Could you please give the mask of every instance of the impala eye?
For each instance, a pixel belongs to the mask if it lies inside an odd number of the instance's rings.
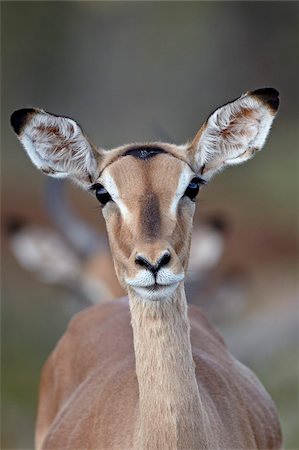
[[[102,185],[97,183],[98,184],[94,184],[91,189],[95,191],[95,194],[98,200],[101,204],[103,206],[111,200],[112,200],[111,196],[110,195],[106,189]]]
[[[206,182],[202,179],[198,177],[196,177],[192,179],[185,192],[184,195],[191,199],[193,201],[195,201],[195,199],[199,191],[200,185],[206,184],[204,183]]]

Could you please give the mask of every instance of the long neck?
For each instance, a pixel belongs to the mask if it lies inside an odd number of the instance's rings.
[[[187,305],[183,286],[180,286],[173,298],[151,304],[132,294],[130,296],[130,302],[136,362],[136,370],[139,387],[139,418],[136,433],[137,447],[149,449],[205,448],[208,440],[207,431],[208,426],[200,396],[195,375],[195,366],[192,355],[190,339],[190,326],[187,314]]]

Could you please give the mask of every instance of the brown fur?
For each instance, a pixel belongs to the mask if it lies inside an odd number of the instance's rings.
[[[161,217],[159,205],[159,199],[156,193],[147,193],[141,201],[140,205],[142,210],[141,215],[141,225],[143,233],[146,238],[156,238],[160,230],[161,221]]]

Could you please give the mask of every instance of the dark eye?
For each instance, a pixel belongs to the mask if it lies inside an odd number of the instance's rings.
[[[95,194],[98,200],[101,204],[103,206],[111,200],[112,200],[110,195],[106,189],[100,184],[96,184],[92,186],[92,188],[95,192]]]
[[[199,191],[200,185],[205,184],[205,181],[202,179],[198,177],[196,177],[192,179],[185,192],[184,195],[185,196],[189,197],[192,201],[195,201],[195,199]]]

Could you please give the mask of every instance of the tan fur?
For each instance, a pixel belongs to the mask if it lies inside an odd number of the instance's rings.
[[[173,305],[169,304],[162,309],[156,308],[146,312],[143,305],[134,303],[135,314],[133,324],[134,332],[143,329],[134,348],[138,351],[135,357],[128,301],[124,299],[85,310],[74,318],[45,366],[41,380],[36,440],[37,448],[41,448],[43,437],[47,434],[42,449],[127,449],[131,448],[174,449],[208,448],[231,449],[277,449],[281,447],[281,434],[275,408],[270,398],[254,375],[230,355],[221,339],[198,309],[193,305],[189,307],[189,317],[191,328],[192,353],[196,368],[197,390],[190,365],[190,354],[178,351],[188,347],[188,323],[186,319],[186,306],[177,298],[174,304],[177,312],[176,330],[167,324],[168,314],[172,315]],[[138,380],[146,382],[140,393]],[[188,436],[189,425],[192,425],[192,436]],[[135,358],[138,363],[136,377]],[[189,369],[181,364],[187,362]],[[183,377],[180,384],[177,377]],[[149,351],[141,351],[144,346]],[[173,347],[167,348],[171,341]]]
[[[245,161],[263,146],[278,106],[277,92],[272,89],[263,89],[245,95],[215,111],[190,145],[148,144],[159,149],[158,154],[146,159],[125,155],[132,146],[124,146],[108,152],[100,151],[96,154],[73,121],[49,117],[50,126],[61,127],[64,147],[59,162],[54,161],[57,132],[49,144],[44,134],[38,135],[37,125],[47,123],[47,113],[39,112],[21,130],[19,138],[39,168],[49,152],[52,170],[64,171],[83,186],[87,184],[86,171],[96,185],[103,185],[112,198],[103,208],[117,277],[129,295],[129,307],[126,300],[111,302],[83,312],[74,319],[44,368],[41,383],[36,440],[37,448],[78,450],[91,449],[181,450],[210,449],[281,449],[281,432],[276,410],[270,398],[253,374],[230,355],[221,339],[197,308],[190,306],[188,318],[183,279],[188,265],[194,203],[185,193],[192,179],[202,172],[207,179],[227,165]],[[14,128],[18,130],[26,112],[16,112]],[[75,130],[76,141],[66,139]],[[147,144],[138,144],[143,150]]]

